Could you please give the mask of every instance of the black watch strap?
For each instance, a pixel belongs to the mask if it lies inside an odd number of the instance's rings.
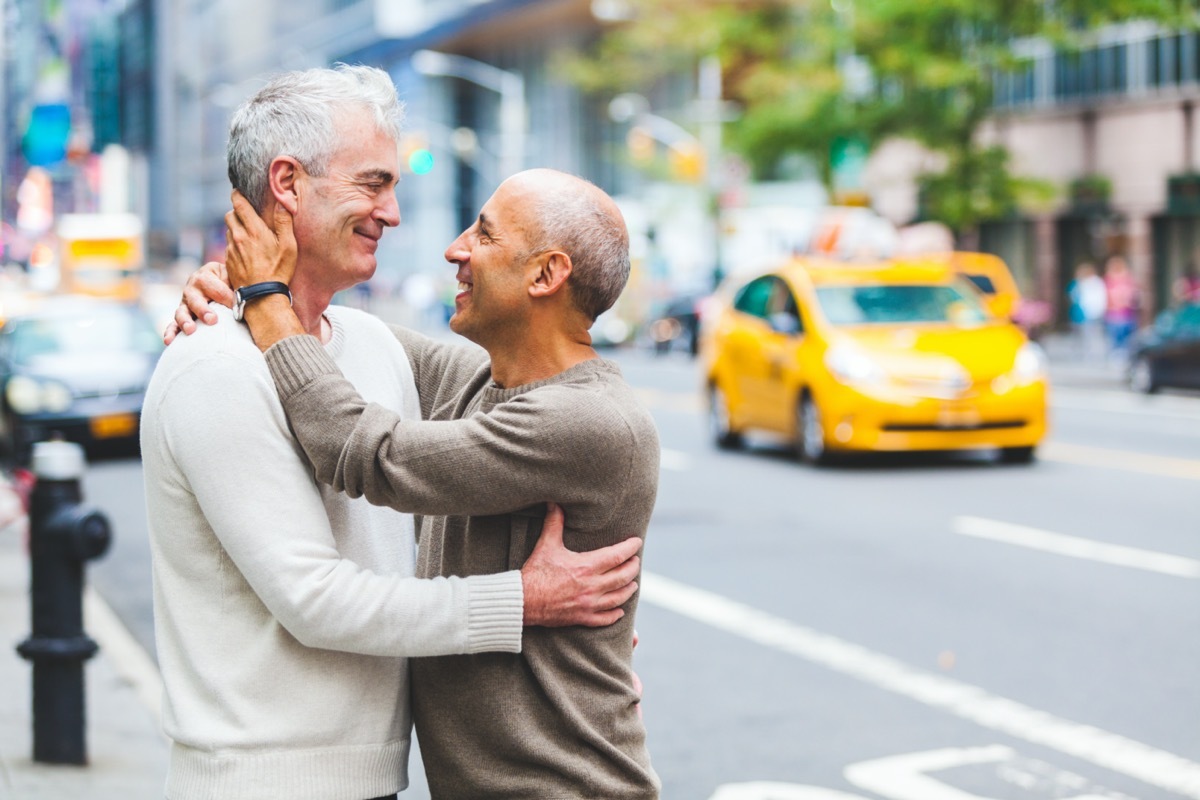
[[[277,281],[268,281],[248,285],[235,290],[235,296],[234,315],[236,320],[242,320],[244,315],[244,308],[247,302],[271,294],[284,294],[288,297],[289,305],[292,301],[290,290],[287,284]]]

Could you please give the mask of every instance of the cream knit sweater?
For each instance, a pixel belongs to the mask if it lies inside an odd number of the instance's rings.
[[[411,728],[406,656],[520,650],[523,607],[519,572],[435,580],[414,579],[413,518],[319,487],[291,435],[266,365],[244,326],[233,321],[229,310],[214,305],[221,321],[171,345],[163,355],[148,392],[142,418],[142,448],[153,562],[157,648],[165,687],[164,728],[173,742],[166,794],[170,800],[361,800],[404,789]],[[364,395],[412,420],[419,416],[411,371],[403,349],[384,325],[365,314],[337,307],[328,309],[334,336],[324,349]]]

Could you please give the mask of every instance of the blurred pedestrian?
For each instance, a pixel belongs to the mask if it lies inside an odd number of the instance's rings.
[[[1172,285],[1172,302],[1177,305],[1200,304],[1200,273],[1194,260],[1187,263],[1182,274]]]
[[[1134,277],[1124,257],[1114,254],[1107,260],[1103,279],[1107,296],[1107,303],[1104,320],[1109,337],[1110,355],[1115,358],[1122,358],[1127,350],[1130,338],[1136,327],[1139,299],[1138,288]]]
[[[551,512],[529,559],[463,578],[416,579],[413,518],[318,486],[288,427],[265,362],[245,327],[234,323],[229,310],[216,304],[199,309],[208,321],[224,320],[168,347],[148,389],[142,420],[142,451],[154,576],[156,641],[165,690],[164,727],[172,742],[165,795],[173,800],[368,800],[404,789],[411,741],[410,670],[404,656],[519,653],[526,635],[522,625],[611,623],[634,588],[637,558],[608,573],[637,550],[637,544],[594,554],[571,554],[561,545],[561,514]],[[295,229],[294,275],[288,286],[264,286],[292,303],[312,341],[372,401],[395,411],[397,424],[412,424],[422,415],[407,352],[383,323],[359,311],[329,305],[332,296],[372,277],[378,239],[400,220],[395,195],[400,108],[390,77],[378,68],[340,66],[279,75],[235,112],[229,136],[230,181],[268,218],[282,210]]]
[[[1094,265],[1089,262],[1083,262],[1077,266],[1074,279],[1067,288],[1070,302],[1069,313],[1081,359],[1088,361],[1104,359],[1105,347],[1104,317],[1107,307],[1107,291],[1104,281],[1097,273]]]

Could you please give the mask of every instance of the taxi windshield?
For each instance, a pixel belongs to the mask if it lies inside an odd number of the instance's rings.
[[[822,286],[815,289],[819,304],[827,320],[835,326],[848,326],[874,324],[933,323],[976,324],[990,319],[973,290],[964,291],[952,284],[907,284],[879,285],[866,285]]]

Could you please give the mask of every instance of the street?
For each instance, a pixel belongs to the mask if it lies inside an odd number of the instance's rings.
[[[1200,558],[1195,499],[1200,472],[1200,397],[1137,397],[1115,387],[1055,385],[1051,436],[1033,466],[999,465],[986,455],[885,457],[855,460],[819,470],[799,463],[779,444],[752,440],[743,451],[719,452],[708,440],[695,363],[683,356],[624,351],[615,357],[657,420],[663,451],[659,497],[645,552],[635,666],[645,684],[644,709],[652,758],[669,800],[943,800],[1053,798],[1200,798]],[[127,457],[99,460],[88,470],[85,497],[109,513],[115,533],[114,549],[88,572],[94,586],[143,646],[152,649],[150,578],[139,463]],[[410,798],[428,797],[416,764]]]

